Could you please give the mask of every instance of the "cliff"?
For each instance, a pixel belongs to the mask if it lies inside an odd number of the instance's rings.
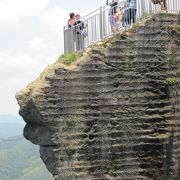
[[[65,66],[60,59],[55,63],[51,65],[41,74],[39,78],[29,85],[24,89],[17,93],[16,97],[20,106],[20,114],[26,122],[24,130],[24,136],[34,144],[40,145],[40,155],[47,168],[57,180],[107,180],[114,179],[130,180],[134,179],[143,180],[168,180],[180,178],[180,113],[179,109],[180,93],[180,48],[179,44],[180,34],[180,15],[170,14],[158,14],[148,19],[142,24],[136,25],[128,32],[121,34],[115,36],[111,42],[106,42],[94,47],[83,56],[76,62],[69,66]]]

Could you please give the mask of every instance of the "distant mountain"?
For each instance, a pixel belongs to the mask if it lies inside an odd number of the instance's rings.
[[[0,123],[5,123],[3,122],[10,123],[18,123],[25,124],[22,118],[20,117],[22,116],[16,115],[0,115]]]
[[[23,129],[25,124],[23,120],[20,116],[14,116],[4,115],[0,115],[0,138],[6,138],[15,136],[20,135],[24,134],[23,133]]]
[[[51,179],[51,175],[47,170],[44,165],[39,156],[39,147],[34,145],[33,145],[21,136],[15,136],[17,137],[13,137],[5,139],[0,139],[0,180],[49,180]]]

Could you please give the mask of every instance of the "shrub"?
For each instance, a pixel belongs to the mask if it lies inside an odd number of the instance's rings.
[[[177,82],[175,78],[166,78],[165,81],[164,81],[167,86],[173,86],[177,84]]]
[[[67,65],[69,65],[73,62],[76,61],[80,56],[81,58],[81,54],[78,52],[72,52],[74,53],[64,54],[59,58],[62,59],[62,62]]]

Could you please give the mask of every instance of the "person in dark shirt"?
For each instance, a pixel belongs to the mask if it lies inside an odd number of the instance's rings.
[[[85,38],[83,34],[84,27],[85,29],[84,23],[85,22],[81,21],[81,17],[80,14],[76,14],[76,20],[74,25],[75,27],[75,35],[76,33],[75,37],[76,45],[76,49],[79,51],[84,49],[84,38]]]
[[[76,14],[76,20],[74,24],[75,26],[76,32],[77,34],[81,34],[82,30],[83,32],[84,27],[84,23],[85,22],[81,21],[81,17],[80,14]]]
[[[113,33],[117,32],[117,28],[116,17],[115,18],[117,10],[118,2],[117,0],[113,0],[110,2],[107,0],[106,1],[106,5],[109,5],[110,6],[109,15],[109,20],[111,27],[111,29]]]

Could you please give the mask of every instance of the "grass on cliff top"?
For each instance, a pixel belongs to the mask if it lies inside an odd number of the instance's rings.
[[[61,55],[60,59],[61,59],[63,64],[68,65],[69,65],[73,62],[74,62],[79,58],[82,56],[80,52],[71,52],[73,53],[65,54]]]

